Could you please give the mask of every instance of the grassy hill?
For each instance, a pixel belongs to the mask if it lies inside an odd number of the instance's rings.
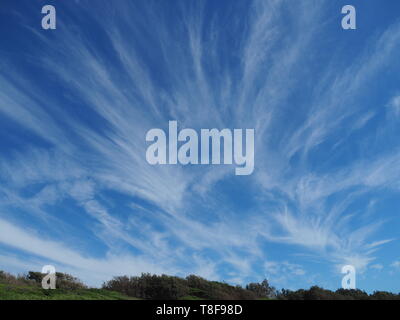
[[[212,281],[193,275],[183,278],[165,275],[154,275],[145,273],[140,276],[119,276],[105,282],[101,289],[89,288],[78,279],[68,274],[56,273],[56,289],[52,290],[42,289],[41,284],[44,274],[30,271],[26,274],[17,276],[0,271],[0,300],[268,300],[272,299],[285,300],[400,300],[400,294],[381,291],[376,291],[370,294],[358,289],[349,290],[341,289],[333,291],[314,286],[308,289],[301,289],[294,291],[282,289],[278,291],[265,280],[260,283],[251,283],[243,287],[230,285],[224,282]]]
[[[69,275],[60,273],[57,274],[57,289],[51,290],[46,290],[41,288],[41,282],[42,274],[35,272],[30,272],[25,275],[14,276],[14,275],[0,271],[0,300],[136,300],[135,298],[126,296],[122,293],[116,292],[111,290],[88,288],[77,279]]]
[[[103,289],[65,289],[45,290],[35,285],[21,285],[0,284],[0,300],[135,300],[135,298],[125,296],[123,294]]]
[[[65,289],[45,290],[36,286],[29,285],[21,286],[0,284],[0,300],[135,300],[135,298],[129,297],[117,292],[101,289],[77,289],[73,290]]]
[[[0,282],[0,300],[143,300],[136,298],[127,296],[118,292],[108,290],[108,289],[65,289],[45,290],[35,285],[19,285],[1,284]],[[205,300],[201,298],[194,295],[188,295],[180,298],[179,300]]]
[[[56,289],[52,290],[46,290],[41,287],[42,280],[45,275],[41,273],[31,271],[26,274],[16,276],[2,271],[0,271],[0,300],[143,300],[156,300],[160,299],[173,300],[214,300],[218,299],[229,300],[253,300],[266,297],[268,285],[265,281],[263,284],[251,284],[245,288],[238,286],[232,286],[226,283],[208,280],[192,275],[185,278],[164,275],[158,276],[159,275],[143,274],[138,277],[115,277],[111,280],[104,283],[101,289],[89,288],[78,279],[68,274],[62,273],[56,273]]]

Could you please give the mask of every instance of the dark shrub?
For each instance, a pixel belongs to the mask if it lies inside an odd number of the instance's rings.
[[[63,289],[72,290],[88,288],[77,278],[70,275],[65,273],[61,273],[57,272],[56,275],[56,288],[59,289]],[[44,276],[46,276],[47,275],[40,272],[29,271],[26,277],[26,279],[33,281],[37,284],[40,285]]]

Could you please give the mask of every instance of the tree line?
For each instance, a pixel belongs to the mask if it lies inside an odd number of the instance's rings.
[[[191,275],[185,278],[166,275],[156,275],[144,273],[140,276],[117,276],[110,280],[103,283],[102,289],[118,292],[126,296],[142,299],[151,300],[177,300],[181,299],[192,300],[200,299],[209,300],[257,300],[261,299],[294,300],[400,300],[400,293],[398,294],[382,291],[376,291],[370,294],[358,289],[350,290],[344,289],[340,289],[333,291],[314,286],[308,289],[300,289],[295,291],[284,289],[278,290],[269,284],[266,279],[259,283],[250,283],[245,286],[233,286],[224,282],[214,281],[210,281],[195,275]],[[15,276],[0,270],[0,283],[17,286],[28,284],[40,286],[43,278],[45,274],[31,271],[25,274]],[[69,290],[73,291],[88,288],[84,283],[74,276],[64,273],[56,273],[56,285],[57,289]]]
[[[285,289],[278,290],[269,284],[268,280],[264,280],[259,283],[252,283],[248,284],[244,287],[238,286],[233,286],[223,282],[209,281],[200,277],[193,275],[183,278],[164,275],[153,275],[145,273],[140,276],[128,277],[129,276],[115,277],[110,281],[103,283],[103,288],[119,292],[129,296],[145,299],[170,299],[172,300],[185,298],[219,300],[253,300],[266,299],[289,300],[400,300],[400,294],[396,294],[384,291],[376,291],[370,294],[358,289],[350,290],[344,289],[340,289],[333,291],[314,286],[308,289],[302,289],[294,291]]]

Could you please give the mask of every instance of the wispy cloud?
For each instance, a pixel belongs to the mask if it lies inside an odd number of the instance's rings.
[[[398,117],[399,115],[400,117],[400,96],[396,96],[392,98],[388,105],[391,109],[394,115]]]

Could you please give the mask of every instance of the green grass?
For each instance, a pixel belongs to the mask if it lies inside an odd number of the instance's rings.
[[[182,297],[178,300],[203,300],[205,299],[198,297],[189,295],[187,296]]]
[[[18,286],[7,284],[0,284],[0,300],[138,300],[119,293],[102,289],[85,289],[69,290],[63,289],[45,290],[36,286]]]

